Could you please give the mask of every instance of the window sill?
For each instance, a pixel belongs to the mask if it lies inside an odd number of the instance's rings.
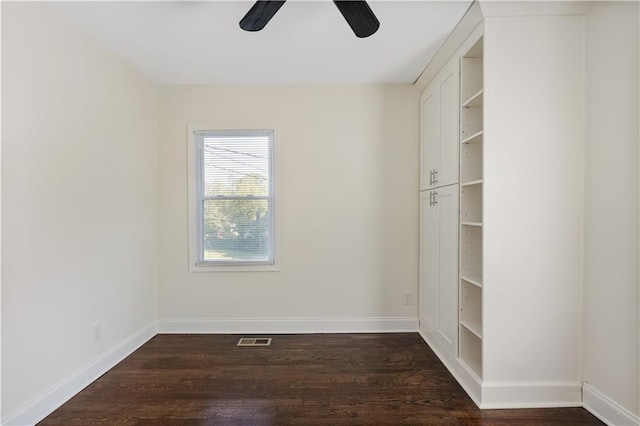
[[[198,264],[194,265],[192,264],[189,268],[189,272],[278,272],[281,270],[277,264],[271,265],[216,265]]]

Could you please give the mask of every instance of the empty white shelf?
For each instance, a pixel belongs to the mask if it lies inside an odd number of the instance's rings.
[[[462,106],[462,108],[482,107],[483,101],[483,91],[481,88],[480,90],[468,99]]]
[[[477,132],[464,139],[461,144],[468,144],[481,143],[483,139],[483,130],[481,130]]]

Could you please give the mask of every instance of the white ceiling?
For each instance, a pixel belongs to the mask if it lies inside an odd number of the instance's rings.
[[[89,1],[53,3],[54,7],[72,22],[160,84],[312,84],[413,83],[469,7],[471,0],[451,1],[370,1],[369,4],[381,23],[379,31],[369,38],[360,39],[355,36],[333,3],[324,1],[288,1],[262,31],[253,33],[242,31],[237,24],[252,5],[252,1],[95,2]]]

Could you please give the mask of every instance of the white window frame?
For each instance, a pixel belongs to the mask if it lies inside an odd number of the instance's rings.
[[[213,126],[189,125],[187,129],[188,175],[188,213],[189,235],[189,272],[245,272],[279,271],[279,231],[280,227],[279,212],[276,200],[279,200],[278,177],[276,155],[276,137],[278,132],[275,126]],[[235,134],[270,133],[270,165],[271,169],[270,190],[270,261],[263,262],[241,261],[209,261],[201,259],[201,253],[203,253],[202,222],[202,213],[201,204],[203,197],[201,182],[202,171],[200,161],[200,144],[199,135],[207,132]]]

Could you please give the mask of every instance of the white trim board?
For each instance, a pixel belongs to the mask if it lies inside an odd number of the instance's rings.
[[[583,407],[595,416],[608,425],[617,426],[635,426],[640,425],[640,418],[627,410],[587,383],[585,382],[583,386]]]
[[[183,318],[173,319],[166,319],[158,321],[158,334],[240,334],[244,333],[257,334],[296,334],[319,333],[356,333],[397,332],[418,332],[418,319],[413,317],[365,317],[360,318],[289,318],[275,319],[271,318],[261,319],[231,319],[219,318],[187,319]]]
[[[480,409],[537,408],[574,407],[582,407],[582,382],[484,382],[482,385],[482,397]]]
[[[156,323],[152,322],[115,345],[68,377],[55,384],[35,398],[29,401],[2,420],[2,425],[31,425],[36,424],[116,365],[157,334],[156,329]]]
[[[457,358],[447,352],[437,339],[426,330],[421,329],[419,333],[440,360],[477,406],[481,409],[547,408],[556,407],[582,407],[582,382],[487,382],[479,383]]]

